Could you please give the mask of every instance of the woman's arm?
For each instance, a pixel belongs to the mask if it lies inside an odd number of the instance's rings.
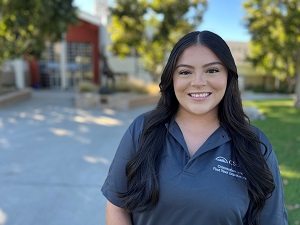
[[[132,225],[130,215],[128,212],[121,208],[116,206],[109,201],[107,201],[106,208],[106,225]]]
[[[276,155],[271,144],[266,136],[262,131],[258,130],[259,139],[262,143],[266,144],[268,151],[265,157],[270,170],[273,176],[275,188],[271,196],[267,199],[263,208],[260,214],[260,224],[284,225],[288,225],[288,220],[284,202],[284,192],[282,180],[280,172]],[[264,151],[264,147],[262,147],[262,151]]]

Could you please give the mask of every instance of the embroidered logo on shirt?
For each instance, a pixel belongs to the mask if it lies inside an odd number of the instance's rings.
[[[225,158],[221,156],[218,157],[214,160],[225,163],[228,163],[228,160]]]
[[[218,164],[218,165],[213,167],[213,171],[217,172],[231,176],[246,180],[246,177],[244,177],[242,172],[238,171],[235,169],[229,168],[224,165],[222,165]],[[236,167],[239,167],[237,163],[236,162],[232,160],[228,160],[224,157],[220,156],[218,156],[215,160],[222,163],[227,164],[229,164]]]
[[[234,166],[238,166],[236,162],[232,160],[229,160],[229,164]]]
[[[231,160],[227,160],[225,157],[219,156],[214,160],[221,162],[232,165],[233,166],[238,166],[238,165],[235,161]]]

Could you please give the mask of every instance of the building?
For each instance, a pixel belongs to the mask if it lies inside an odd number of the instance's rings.
[[[100,85],[105,83],[106,76],[103,73],[103,57],[106,57],[108,65],[115,74],[121,74],[131,78],[143,80],[145,82],[151,82],[151,76],[144,68],[139,58],[134,52],[129,56],[123,59],[113,55],[107,48],[111,43],[110,36],[107,31],[107,27],[109,22],[107,0],[95,0],[95,14],[93,15],[80,11],[78,13],[79,23],[74,26],[70,26],[64,37],[63,41],[59,43],[48,43],[47,48],[42,57],[39,61],[30,61],[28,67],[23,62],[25,75],[23,79],[26,86],[31,86],[37,88],[64,89],[75,89],[81,80],[88,80]],[[274,82],[273,76],[263,76],[256,71],[247,60],[247,56],[249,53],[249,47],[247,42],[227,42],[235,59],[238,69],[241,89],[244,89],[257,86],[273,88]],[[6,66],[5,73],[9,74],[14,72],[9,70],[13,66]],[[15,83],[23,83],[16,79]],[[21,89],[24,85],[17,85]],[[5,76],[0,79],[4,80]]]
[[[88,80],[98,84],[100,80],[100,46],[100,18],[80,11],[78,13],[78,23],[75,25],[71,25],[66,33],[63,41],[59,43],[47,43],[47,48],[38,63],[38,68],[33,66],[31,70],[32,78],[32,86],[37,87],[56,89],[57,88],[68,89],[76,87],[81,80]],[[34,61],[29,64],[35,64]]]
[[[274,77],[270,75],[260,74],[251,64],[247,59],[247,58],[249,54],[249,43],[245,42],[233,42],[229,41],[225,43],[227,43],[230,49],[235,60],[239,76],[239,81],[240,89],[242,90],[246,89],[250,89],[254,87],[263,87],[271,90],[272,89],[274,88]]]
[[[60,89],[72,89],[76,87],[81,80],[88,80],[100,85],[101,74],[100,71],[100,45],[102,40],[100,30],[102,25],[99,17],[80,11],[78,13],[78,24],[69,26],[67,31],[64,35],[64,40],[58,43],[47,43],[46,49],[39,60],[28,60],[20,58],[13,60],[9,60],[1,65],[0,84],[7,86],[15,86],[19,89],[26,87]]]

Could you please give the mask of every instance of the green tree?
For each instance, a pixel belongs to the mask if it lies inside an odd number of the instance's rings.
[[[189,0],[185,1],[179,0],[166,0],[162,1],[158,0],[116,0],[114,5],[111,9],[111,23],[110,30],[112,42],[111,51],[122,58],[131,54],[135,54],[140,56],[146,70],[150,72],[154,81],[158,79],[161,72],[166,54],[168,54],[172,47],[179,39],[182,35],[195,29],[201,23],[203,15],[207,6],[207,0]]]
[[[250,60],[255,67],[259,68],[262,72],[271,74],[281,80],[285,79],[289,85],[289,89],[292,90],[294,86],[296,97],[295,106],[300,108],[300,2],[297,0],[248,0],[243,3],[245,11],[246,9],[245,23],[251,36],[250,51]]]
[[[0,0],[0,62],[7,58],[19,57],[25,55],[39,57],[45,47],[46,41],[54,42],[62,39],[62,34],[66,31],[69,24],[73,24],[77,21],[76,8],[72,5],[73,0],[48,0],[44,1],[36,0],[28,0],[24,1],[20,0]]]

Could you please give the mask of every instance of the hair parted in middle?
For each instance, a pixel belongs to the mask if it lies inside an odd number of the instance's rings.
[[[267,199],[274,189],[274,183],[273,178],[264,158],[267,148],[259,140],[257,135],[251,126],[248,119],[243,110],[241,96],[238,84],[238,74],[234,59],[227,44],[221,37],[214,33],[209,31],[193,31],[182,37],[175,45],[171,52],[166,65],[162,73],[161,80],[159,85],[161,94],[160,100],[155,108],[145,116],[144,127],[139,140],[138,151],[127,163],[126,170],[128,191],[125,193],[119,193],[125,208],[130,211],[149,211],[159,202],[159,178],[158,178],[161,153],[164,146],[167,130],[164,124],[170,122],[175,116],[178,109],[179,103],[175,95],[173,83],[173,77],[178,59],[187,48],[194,45],[201,45],[210,49],[222,62],[227,69],[228,73],[227,84],[225,94],[218,107],[218,115],[221,126],[225,129],[231,139],[232,151],[232,159],[236,161],[240,166],[247,181],[248,193],[250,197],[250,203],[245,220],[245,224],[254,225],[258,225],[258,215]],[[260,171],[259,175],[256,171]]]
[[[227,44],[221,37],[216,34],[209,31],[194,31],[186,35],[179,40],[171,52],[166,65],[164,69],[161,77],[161,81],[159,85],[162,96],[161,101],[173,108],[175,114],[178,108],[178,101],[175,95],[173,84],[173,75],[175,70],[176,64],[179,58],[185,49],[191,46],[196,45],[201,45],[206,47],[210,49],[222,62],[228,71],[227,91],[226,92],[224,98],[232,96],[236,98],[240,97],[238,85],[238,79],[237,68],[234,60],[230,50]],[[226,96],[229,94],[231,96]]]

